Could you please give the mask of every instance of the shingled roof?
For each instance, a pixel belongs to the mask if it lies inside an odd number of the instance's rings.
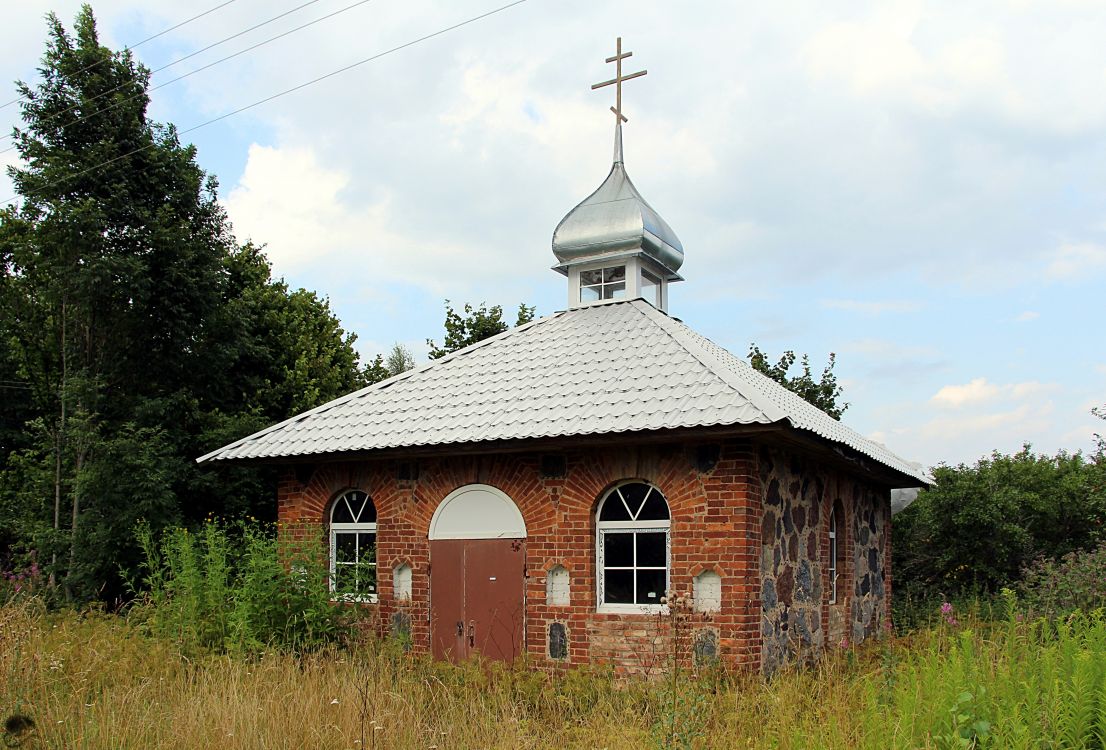
[[[854,431],[760,373],[744,361],[643,300],[635,299],[559,312],[511,330],[301,414],[203,456],[198,461],[261,460],[523,439],[542,439],[676,429],[781,423],[845,446],[925,485],[932,481],[922,469]]]

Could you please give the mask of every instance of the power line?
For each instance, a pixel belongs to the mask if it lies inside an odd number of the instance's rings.
[[[399,51],[416,45],[520,5],[529,0],[515,0],[507,4],[405,43],[363,59],[313,79],[251,103],[199,124],[179,131],[177,135],[184,135],[312,85]],[[157,144],[151,143],[51,183],[47,183],[44,187],[52,187],[63,182],[82,176],[152,148]],[[0,202],[0,206],[18,200],[19,195],[14,195]]]
[[[125,50],[132,50],[146,43],[162,36],[166,34],[235,2],[237,0],[225,0],[225,2],[178,23],[166,29],[125,48]],[[0,110],[17,103],[26,98],[22,95],[15,99],[0,105]],[[81,69],[77,72],[83,72],[102,64],[103,60],[101,59]]]
[[[321,0],[310,0],[291,9],[192,52],[151,71],[151,75],[156,74],[224,43],[255,30],[320,1]],[[349,9],[345,8],[292,30],[277,36],[172,80],[149,89],[152,91],[175,82],[265,44],[293,32],[306,27]],[[56,119],[94,101],[123,89],[132,82],[128,81],[115,87],[99,93],[82,103],[73,105],[57,113],[49,115],[49,119]],[[62,126],[64,128],[114,108],[141,95],[141,94],[128,98],[92,113],[74,120]],[[13,138],[13,134],[0,135],[0,141]],[[9,148],[0,151],[0,155],[13,149]],[[100,65],[101,60],[93,65]]]
[[[371,0],[359,0],[354,3],[229,55],[170,80],[149,88],[144,91],[125,98],[93,112],[75,119],[61,126],[63,129],[114,109],[142,96],[165,87],[265,45],[303,29],[367,3]],[[88,100],[90,102],[124,88],[130,81],[93,97]],[[55,118],[65,114],[82,105],[73,105],[67,109],[50,117]],[[234,36],[238,36],[268,23],[268,21],[241,32]],[[318,1],[311,1],[283,14],[287,14]],[[189,57],[217,45],[221,41],[189,55]],[[14,145],[0,151],[0,155],[15,149]],[[171,63],[154,71],[155,73],[176,63]],[[9,134],[0,137],[0,141],[14,136]],[[279,16],[269,20],[276,20]],[[223,41],[230,40],[233,36]]]

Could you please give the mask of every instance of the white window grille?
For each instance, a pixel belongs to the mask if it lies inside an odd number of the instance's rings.
[[[829,577],[829,601],[832,605],[837,602],[837,595],[838,569],[837,565],[838,553],[837,516],[836,509],[831,509],[828,522],[829,530],[829,563],[828,567]]]
[[[588,302],[624,298],[626,294],[626,268],[624,264],[600,269],[581,271],[579,275],[580,293],[580,302]]]
[[[335,599],[375,602],[377,598],[376,567],[376,552],[377,518],[375,506],[367,493],[357,490],[351,490],[339,497],[332,505],[330,517],[330,589]]]
[[[598,606],[601,611],[647,611],[660,609],[669,587],[670,555],[670,511],[666,500],[660,490],[644,482],[626,482],[615,487],[601,500],[597,513],[597,582]]]

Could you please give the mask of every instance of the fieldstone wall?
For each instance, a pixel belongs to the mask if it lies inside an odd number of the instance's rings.
[[[762,668],[770,674],[789,661],[813,659],[826,645],[845,646],[858,643],[880,632],[888,618],[890,598],[889,543],[890,514],[889,491],[839,470],[827,468],[817,462],[774,447],[762,446],[757,454],[763,501],[760,545]],[[830,511],[836,501],[845,518],[839,520],[838,543],[848,556],[838,570],[838,603],[829,604],[828,527]]]
[[[890,578],[887,563],[889,552],[890,505],[888,496],[860,483],[853,483],[853,512],[849,525],[853,541],[853,571],[854,583],[851,615],[852,639],[856,644],[871,636],[880,633],[886,620],[890,597],[887,584]]]
[[[825,478],[798,458],[774,449],[762,448],[757,457],[763,495],[763,512],[761,528],[761,545],[762,665],[766,673],[771,673],[793,658],[812,656],[820,651],[824,642],[821,610],[823,587],[819,552]]]

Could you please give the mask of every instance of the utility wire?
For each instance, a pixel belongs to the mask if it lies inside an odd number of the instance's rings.
[[[308,6],[319,2],[319,0],[309,0],[302,4],[248,28],[226,37],[151,71],[151,75],[156,74],[224,43],[255,30]],[[356,6],[349,6],[284,33],[174,79],[151,88],[146,93],[168,85],[282,37]],[[128,81],[102,92],[78,104],[74,104],[60,112],[49,115],[49,119],[53,120],[108,95],[127,87],[132,81]],[[63,129],[69,126],[114,108],[142,95],[138,94],[87,115],[83,116],[61,126]],[[13,138],[13,134],[0,135],[0,141]],[[13,149],[9,148],[0,151],[0,155]]]
[[[127,50],[131,50],[166,34],[235,2],[237,0],[227,0],[216,6],[178,23],[173,26],[144,39],[123,49]],[[0,109],[13,105],[26,98],[22,95],[15,99],[0,105]],[[77,72],[83,72],[102,64],[103,58],[81,69]]]
[[[507,4],[389,49],[256,101],[194,126],[178,131],[178,135],[185,135],[248,110],[381,58],[497,14],[524,3],[529,0],[515,0]],[[108,160],[43,186],[47,188],[103,168],[121,160],[153,148],[157,143],[152,143]],[[14,195],[0,202],[0,206],[18,200],[19,195]]]
[[[176,77],[164,83],[160,83],[155,86],[151,86],[144,91],[132,95],[104,107],[100,110],[83,115],[73,120],[62,125],[62,129],[78,123],[82,123],[88,119],[115,110],[116,107],[120,107],[129,102],[133,102],[137,98],[156,91],[160,88],[164,88],[179,81],[184,81],[188,77],[205,71],[221,63],[224,63],[235,58],[240,55],[245,54],[277,40],[304,29],[341,13],[352,10],[358,6],[362,6],[372,0],[358,0],[350,6],[347,6],[321,16],[313,21],[309,21],[289,30],[275,35],[275,36],[261,42],[254,44],[243,50],[229,54],[225,57],[215,61],[199,67],[195,70]],[[278,16],[239,33],[222,41],[226,41],[238,37],[248,31],[262,27],[266,23],[268,23],[301,8],[305,8],[311,4],[320,0],[310,0],[310,2],[305,2],[299,8],[295,8]],[[88,102],[93,102],[102,96],[113,93],[135,81],[133,80],[118,85],[110,90],[99,93],[92,97]],[[62,111],[55,115],[51,115],[51,119],[55,117],[60,117],[66,113],[74,111],[78,107],[84,105],[83,104],[75,104],[67,110]],[[221,44],[223,42],[218,42],[207,46],[203,50],[199,50],[187,56],[195,55],[210,49],[217,44]],[[6,154],[16,148],[10,145],[8,148],[0,149],[0,154]],[[175,65],[179,60],[160,67],[154,73],[164,70],[171,65]],[[9,135],[0,136],[0,140],[12,137],[10,133]]]

